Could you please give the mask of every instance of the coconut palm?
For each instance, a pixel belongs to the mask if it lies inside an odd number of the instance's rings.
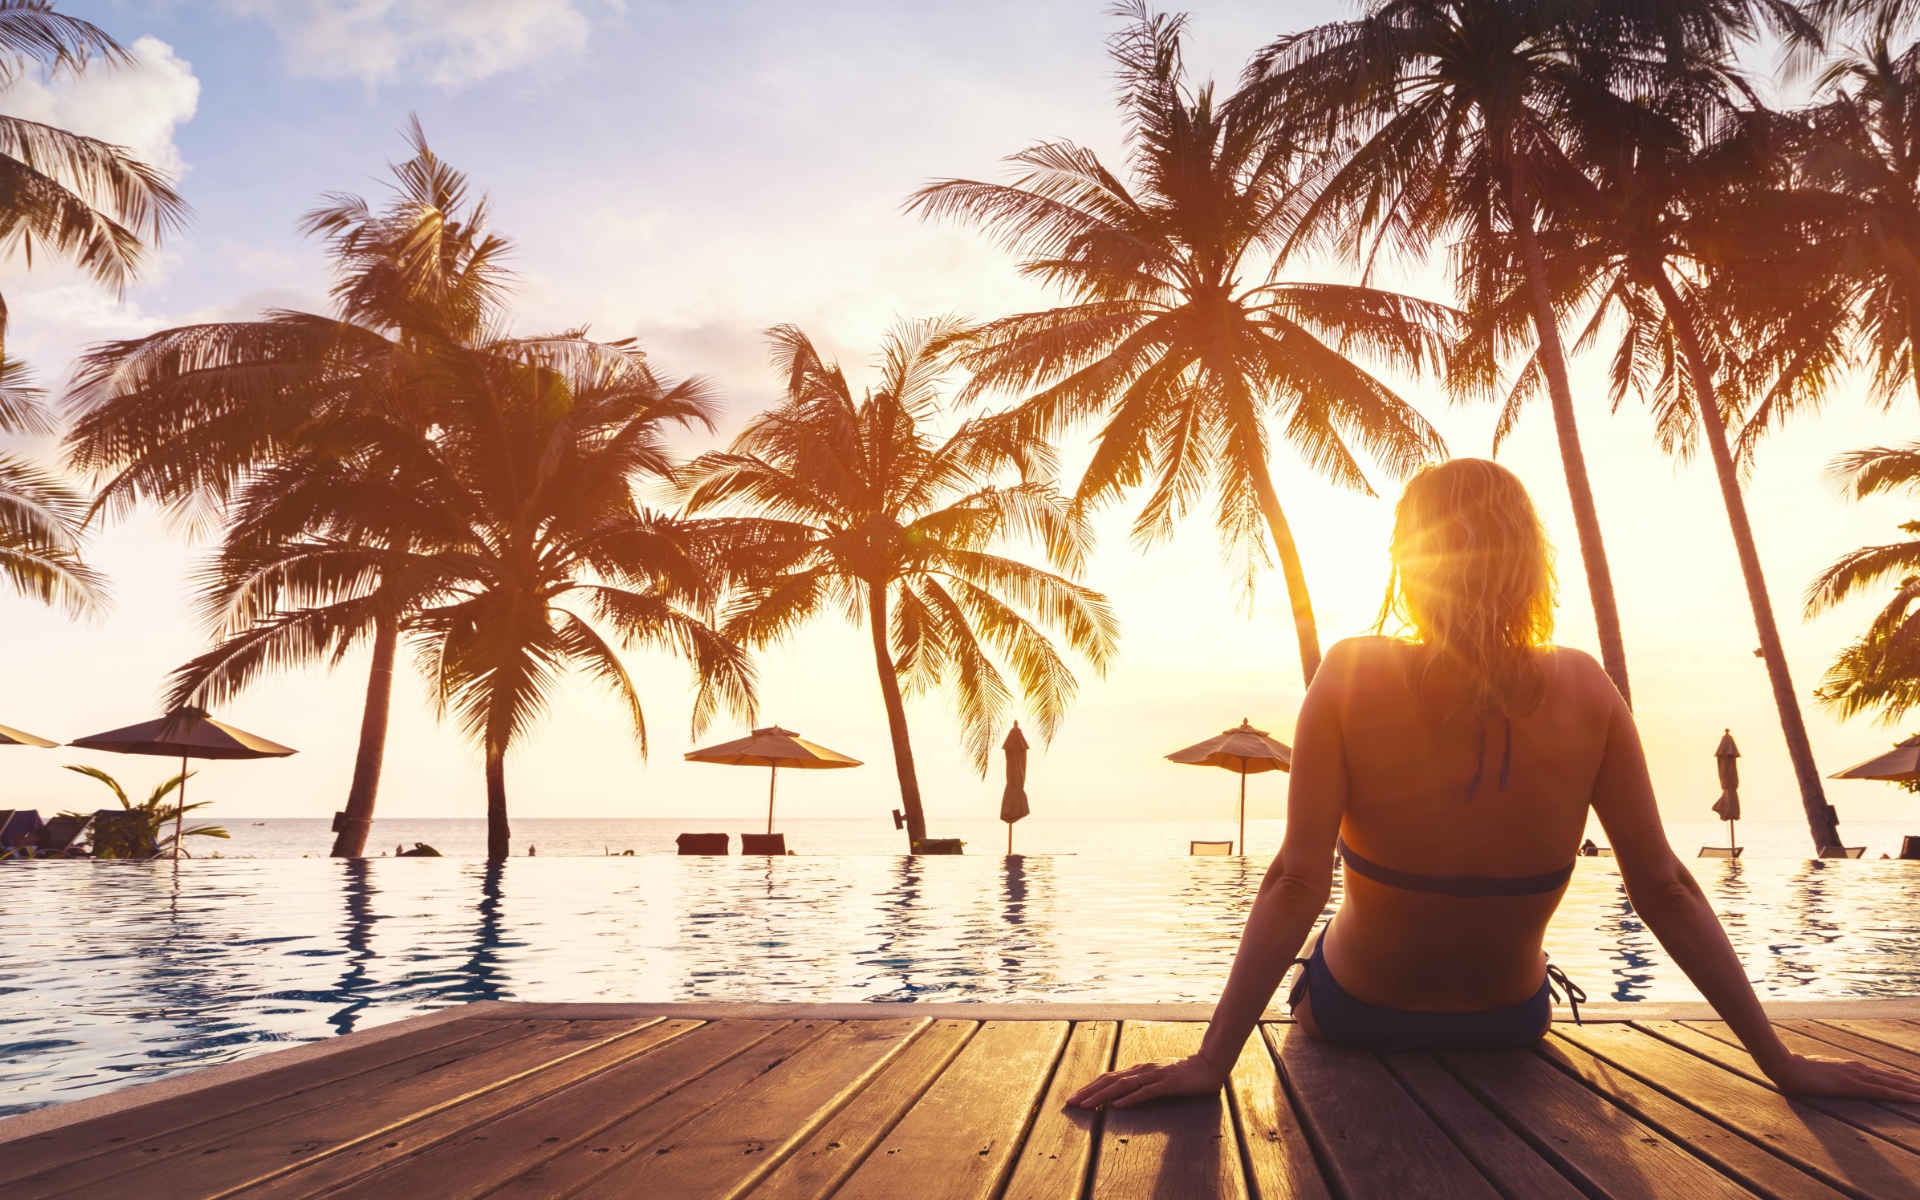
[[[258,321],[192,325],[97,347],[81,358],[68,399],[75,419],[66,441],[68,463],[100,480],[94,510],[111,518],[143,502],[154,502],[193,526],[218,526],[237,490],[296,445],[310,452],[324,444],[350,455],[363,437],[409,419],[426,429],[436,418],[426,393],[444,377],[435,366],[437,352],[477,344],[502,314],[509,280],[499,263],[511,244],[489,230],[487,200],[471,196],[467,178],[433,153],[417,120],[408,132],[412,157],[393,167],[394,193],[381,207],[349,194],[334,194],[302,219],[303,230],[324,239],[335,263],[334,316],[279,310]],[[336,856],[362,856],[375,807],[388,723],[393,665],[407,606],[397,588],[356,610],[361,623],[317,643],[286,642],[276,654],[237,659],[222,684],[238,690],[255,678],[242,670],[275,670],[313,662],[302,645],[331,662],[370,640],[372,661],[352,781],[331,852]]]
[[[1291,606],[1303,677],[1312,680],[1321,651],[1304,567],[1272,479],[1269,440],[1277,436],[1312,470],[1341,486],[1371,493],[1356,447],[1397,478],[1445,451],[1437,432],[1393,391],[1346,355],[1357,350],[1411,371],[1439,366],[1452,316],[1445,307],[1366,287],[1280,280],[1276,252],[1295,231],[1298,158],[1273,144],[1271,126],[1215,99],[1211,85],[1189,88],[1181,59],[1184,19],[1152,14],[1140,3],[1120,7],[1131,23],[1112,43],[1129,136],[1126,178],[1108,169],[1091,151],[1068,142],[1041,143],[1010,158],[1022,173],[1009,186],[950,178],[918,191],[908,206],[929,218],[953,218],[979,226],[1022,257],[1022,272],[1070,293],[1069,305],[1008,317],[984,326],[959,361],[974,374],[965,394],[1032,393],[1019,410],[1034,434],[1050,438],[1091,419],[1105,420],[1074,500],[1087,507],[1152,479],[1152,489],[1132,528],[1137,544],[1168,537],[1178,518],[1212,489],[1224,547],[1244,558],[1249,586],[1266,557],[1261,526],[1278,555]]]
[[[394,398],[393,412],[351,414],[308,430],[299,446],[253,474],[233,497],[231,530],[203,577],[202,605],[223,618],[228,639],[175,675],[174,695],[220,695],[275,665],[338,655],[368,626],[399,624],[443,712],[448,710],[485,757],[489,859],[506,858],[510,845],[504,760],[531,733],[566,670],[579,669],[608,686],[623,704],[643,756],[648,736],[639,694],[615,646],[661,648],[695,665],[700,693],[693,713],[697,732],[720,706],[747,713],[753,705],[753,674],[745,653],[707,623],[727,580],[728,524],[681,521],[640,507],[634,488],[675,472],[664,438],[670,426],[708,423],[713,403],[698,382],[671,383],[654,376],[637,350],[566,335],[549,339],[498,340],[476,347],[444,345],[433,355],[436,380]]]
[[[104,580],[80,556],[87,501],[56,474],[18,454],[0,452],[0,571],[17,594],[63,608],[73,617],[97,610],[106,595]],[[40,400],[39,390],[27,385],[21,363],[0,359],[0,434],[43,435],[53,432],[53,423]]]
[[[20,254],[30,266],[36,254],[70,262],[118,293],[131,283],[165,232],[179,227],[189,211],[163,173],[116,145],[15,116],[0,115],[0,251]],[[132,64],[133,58],[110,35],[90,22],[55,11],[52,0],[0,0],[0,89],[11,85],[35,66],[54,74],[82,72],[98,61],[110,67]],[[8,309],[0,299],[0,355],[3,351]]]
[[[1835,819],[1824,793],[1784,653],[1742,491],[1742,479],[1727,420],[1741,409],[1741,388],[1715,382],[1753,366],[1740,361],[1741,340],[1771,326],[1768,298],[1750,287],[1751,265],[1737,262],[1746,247],[1768,244],[1766,226],[1786,195],[1790,163],[1780,152],[1782,121],[1750,102],[1737,75],[1710,56],[1667,62],[1658,86],[1630,106],[1579,95],[1560,112],[1564,143],[1582,171],[1558,206],[1559,227],[1541,232],[1555,278],[1584,289],[1596,302],[1578,348],[1618,331],[1611,378],[1615,404],[1631,388],[1653,403],[1664,446],[1683,459],[1704,439],[1717,476],[1776,704],[1816,849],[1839,844]],[[1766,361],[1773,353],[1763,348],[1751,358]]]
[[[1807,591],[1806,615],[1814,616],[1893,577],[1896,591],[1859,640],[1839,652],[1815,696],[1843,717],[1877,709],[1881,722],[1891,724],[1920,704],[1920,520],[1900,525],[1908,540],[1853,550],[1818,575]],[[1854,499],[1888,491],[1920,496],[1920,442],[1901,447],[1877,447],[1843,455],[1828,472]]]
[[[1752,32],[1755,8],[1777,25],[1811,36],[1810,28],[1786,6],[1723,0],[1654,3],[1629,0],[1370,0],[1362,17],[1287,35],[1262,50],[1250,65],[1242,103],[1268,113],[1282,135],[1341,153],[1302,217],[1302,225],[1369,263],[1384,247],[1422,256],[1442,241],[1452,245],[1457,288],[1472,311],[1488,302],[1504,269],[1519,271],[1537,372],[1550,400],[1605,668],[1625,698],[1631,696],[1614,588],[1580,438],[1559,324],[1563,316],[1539,234],[1565,196],[1578,192],[1582,181],[1561,143],[1560,114],[1570,106],[1630,105],[1631,95],[1614,95],[1614,84],[1658,71],[1671,52],[1722,49],[1732,38]],[[1484,373],[1457,383],[1490,386]]]
[[[911,851],[927,836],[904,705],[906,696],[945,687],[955,703],[964,747],[973,766],[984,773],[996,728],[1004,727],[1015,691],[1045,737],[1051,738],[1076,690],[1075,678],[1048,636],[1055,635],[1102,673],[1116,649],[1117,625],[1104,596],[1069,579],[988,550],[1003,539],[1020,536],[1040,544],[1054,564],[1070,574],[1083,567],[1092,540],[1082,517],[1044,479],[1049,453],[1008,417],[975,417],[942,439],[932,428],[941,413],[939,391],[949,354],[967,338],[958,321],[934,320],[900,325],[883,342],[878,383],[857,400],[844,373],[792,325],[770,331],[787,394],[781,406],[756,418],[724,453],[704,454],[691,465],[685,489],[690,514],[716,509],[756,517],[749,585],[730,608],[725,631],[750,646],[776,642],[829,608],[867,625],[890,732]],[[996,658],[1012,670],[1010,684]]]

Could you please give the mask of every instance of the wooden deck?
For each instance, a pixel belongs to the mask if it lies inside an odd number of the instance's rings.
[[[1016,1006],[1038,1019],[966,1019],[969,1009],[1004,1017],[1015,1005],[738,1006],[731,1009],[495,1004],[206,1073],[213,1082],[160,1085],[0,1122],[0,1197],[364,1197],[436,1200],[485,1196],[908,1200],[1234,1197],[1411,1200],[1637,1198],[1920,1199],[1920,1106],[1787,1099],[1772,1091],[1719,1023],[1691,1019],[1563,1023],[1536,1050],[1494,1054],[1364,1054],[1315,1044],[1286,1022],[1267,1023],[1245,1049],[1226,1094],[1098,1114],[1065,1109],[1061,1098],[1107,1067],[1192,1051],[1204,1028],[1197,1021],[1053,1019],[1048,1006]],[[1780,1022],[1794,1047],[1920,1070],[1920,1021],[1827,1015]]]

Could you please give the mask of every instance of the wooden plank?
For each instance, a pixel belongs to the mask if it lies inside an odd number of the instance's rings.
[[[549,1136],[575,1139],[555,1154],[538,1156],[530,1168],[524,1166],[499,1187],[486,1193],[490,1200],[529,1200],[571,1195],[634,1156],[646,1154],[672,1131],[724,1101],[742,1088],[779,1067],[787,1059],[841,1023],[836,1021],[800,1021],[782,1024],[777,1031],[718,1064],[709,1064],[690,1078],[679,1076],[659,1083],[643,1103],[631,1103],[621,1089],[630,1082],[620,1070],[609,1072],[568,1091],[570,1111],[598,1109],[623,1115],[609,1123],[604,1121],[588,1136],[579,1138],[577,1130],[554,1125]],[[719,1029],[761,1022],[716,1022]],[[381,1195],[376,1187],[365,1194]]]
[[[1580,1200],[1585,1195],[1538,1152],[1476,1098],[1457,1078],[1429,1054],[1395,1053],[1380,1056],[1389,1070],[1467,1157],[1503,1194],[1536,1200]]]
[[[1643,1028],[1772,1091],[1776,1088],[1723,1023],[1648,1022]],[[1864,1099],[1811,1096],[1796,1097],[1809,1106],[1915,1151],[1920,1151],[1920,1123],[1897,1114],[1900,1109],[1920,1112],[1913,1106],[1878,1103]],[[1782,1040],[1795,1052],[1827,1053],[1825,1045],[1789,1031],[1781,1031]]]
[[[1831,1022],[1815,1020],[1775,1021],[1776,1028],[1788,1029],[1803,1036],[1826,1044],[1825,1055],[1851,1057],[1920,1075],[1920,1054],[1858,1035]]]
[[[968,1044],[835,1194],[835,1200],[890,1200],[908,1195],[920,1200],[987,1200],[1000,1190],[1069,1035],[1069,1024],[1062,1021],[984,1022]]]
[[[1330,1194],[1313,1155],[1310,1142],[1281,1081],[1264,1035],[1258,1029],[1245,1042],[1230,1077],[1228,1093],[1248,1172],[1248,1189],[1254,1200],[1329,1200]]]
[[[1883,1020],[1857,1020],[1828,1018],[1821,1023],[1857,1036],[1874,1040],[1911,1053],[1920,1053],[1920,1026],[1905,1021]]]
[[[763,1178],[879,1075],[887,1063],[932,1024],[927,1017],[846,1022],[805,1047],[779,1066],[731,1095],[725,1104],[678,1128],[649,1154],[631,1157],[575,1195],[580,1200],[618,1200],[635,1195],[700,1197],[704,1200],[735,1200]]]
[[[1075,1024],[1037,1115],[1018,1156],[1002,1200],[1053,1200],[1058,1197],[1078,1197],[1083,1191],[1092,1156],[1098,1113],[1065,1104],[1068,1097],[1109,1068],[1117,1041],[1118,1022],[1098,1021]]]
[[[442,1158],[425,1153],[466,1133],[461,1165],[470,1165],[477,1149],[483,1155],[496,1120],[594,1075],[653,1052],[705,1025],[693,1020],[661,1021],[632,1035],[603,1044],[532,1075],[357,1144],[254,1185],[248,1190],[248,1200],[292,1200],[339,1188],[379,1171],[369,1190],[390,1195],[431,1195],[443,1200],[460,1193],[457,1175]]]
[[[1622,1068],[1842,1190],[1880,1200],[1920,1200],[1920,1159],[1898,1146],[1864,1132],[1799,1101],[1784,1096],[1632,1026],[1619,1024],[1575,1026],[1556,1025],[1555,1034]]]
[[[1405,1200],[1409,1180],[1419,1179],[1422,1200],[1497,1200],[1499,1194],[1372,1053],[1334,1047],[1314,1040],[1297,1026],[1270,1026],[1265,1030],[1306,1125],[1336,1186],[1350,1200]]]
[[[0,1150],[0,1186],[74,1162],[81,1161],[128,1144],[166,1137],[222,1116],[256,1110],[286,1098],[371,1071],[404,1065],[489,1033],[499,1036],[497,1024],[459,1020],[344,1049],[312,1060],[8,1142]]]
[[[1775,1200],[1840,1200],[1843,1194],[1751,1141],[1689,1107],[1619,1067],[1598,1058],[1568,1040],[1550,1038],[1535,1048],[1541,1058],[1630,1112],[1717,1169],[1757,1193]]]
[[[828,1121],[751,1193],[753,1200],[825,1200],[839,1187],[951,1062],[979,1026],[975,1021],[940,1020],[909,1045],[853,1102]]]
[[[173,1169],[168,1165],[191,1157],[196,1177],[204,1166],[223,1177],[228,1162],[251,1157],[230,1153],[242,1144],[263,1142],[289,1130],[302,1130],[294,1142],[309,1154],[337,1148],[339,1139],[362,1137],[361,1113],[395,1095],[417,1096],[420,1089],[441,1089],[450,1080],[458,1095],[484,1083],[503,1054],[511,1058],[532,1049],[546,1055],[554,1039],[566,1037],[572,1023],[539,1021],[520,1023],[489,1023],[487,1032],[385,1068],[366,1071],[334,1083],[306,1089],[247,1110],[225,1114],[157,1138],[131,1139],[107,1150],[9,1185],[11,1195],[49,1195],[102,1182],[136,1170],[150,1177]]]
[[[1133,1200],[1151,1195],[1156,1200],[1211,1200],[1216,1197],[1244,1200],[1248,1195],[1230,1109],[1223,1095],[1157,1100],[1133,1107],[1104,1109],[1091,1194],[1094,1200]],[[1121,1069],[1141,1062],[1180,1057],[1196,1052],[1205,1031],[1205,1024],[1125,1021],[1122,1028],[1114,1065]]]
[[[1616,1200],[1658,1200],[1662,1197],[1685,1196],[1692,1200],[1744,1200],[1753,1194],[1690,1154],[1682,1144],[1676,1143],[1529,1052],[1516,1050],[1502,1053],[1441,1055],[1442,1059],[1486,1105],[1588,1194]]]

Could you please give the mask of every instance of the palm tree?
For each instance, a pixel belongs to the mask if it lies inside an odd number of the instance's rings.
[[[1304,679],[1310,682],[1320,662],[1320,644],[1303,566],[1269,468],[1269,421],[1312,470],[1342,486],[1371,493],[1355,444],[1397,478],[1445,451],[1439,436],[1419,414],[1346,354],[1359,349],[1414,372],[1440,365],[1453,315],[1445,307],[1366,287],[1281,281],[1277,253],[1295,231],[1298,157],[1272,143],[1272,127],[1231,100],[1216,104],[1211,85],[1188,88],[1181,56],[1184,18],[1150,14],[1139,2],[1117,7],[1132,23],[1111,42],[1128,130],[1128,178],[1115,175],[1088,149],[1066,142],[1040,143],[1010,158],[1023,173],[1009,186],[950,178],[918,191],[908,205],[928,218],[951,217],[980,226],[1022,257],[1021,272],[1067,290],[1074,303],[988,323],[959,361],[974,374],[965,394],[1037,391],[1021,405],[1022,418],[1037,435],[1050,438],[1091,419],[1105,420],[1074,501],[1087,507],[1152,478],[1152,489],[1132,528],[1138,545],[1168,537],[1177,518],[1213,488],[1224,549],[1244,557],[1248,589],[1267,558],[1260,527],[1273,542],[1287,587]]]
[[[83,561],[80,547],[87,501],[52,472],[15,453],[0,453],[0,570],[16,593],[63,609],[75,617],[94,611],[105,601],[105,581]],[[54,431],[37,389],[26,385],[22,364],[0,358],[0,434],[45,435]]]
[[[931,320],[901,325],[883,343],[878,385],[856,401],[845,374],[792,325],[769,331],[786,388],[785,403],[755,419],[725,453],[707,453],[692,463],[685,489],[689,514],[719,508],[755,516],[750,584],[729,610],[725,633],[751,646],[774,643],[829,607],[867,624],[886,712],[912,852],[927,835],[904,706],[905,696],[949,685],[970,761],[984,773],[996,729],[1005,723],[1015,686],[1045,738],[1051,738],[1076,690],[1076,680],[1048,637],[1054,632],[1101,673],[1114,654],[1118,628],[1105,597],[1066,578],[987,550],[1009,535],[1036,540],[1060,569],[1078,572],[1092,543],[1085,522],[1041,475],[1050,462],[1047,450],[1006,417],[969,418],[943,440],[930,428],[940,414],[939,388],[949,355],[968,335],[955,320]],[[1017,484],[995,483],[1010,470],[1020,475]],[[1011,687],[994,658],[1011,667]]]
[[[1271,115],[1280,136],[1300,139],[1341,155],[1300,220],[1305,234],[1322,233],[1370,265],[1384,246],[1420,255],[1442,240],[1452,240],[1457,287],[1474,311],[1489,300],[1508,261],[1519,271],[1534,348],[1528,372],[1543,378],[1549,396],[1606,671],[1628,702],[1632,702],[1615,593],[1579,434],[1559,323],[1563,315],[1540,236],[1565,196],[1578,191],[1583,180],[1562,146],[1558,115],[1569,107],[1606,101],[1615,81],[1658,70],[1670,52],[1716,50],[1753,29],[1753,8],[1794,33],[1812,35],[1788,7],[1740,0],[1661,0],[1370,0],[1363,17],[1281,37],[1259,53],[1249,67],[1242,103]],[[1489,385],[1485,376],[1458,383]]]
[[[107,287],[121,292],[135,277],[166,231],[180,227],[189,211],[163,173],[115,145],[14,116],[0,115],[0,251],[21,254],[30,266],[36,253],[72,262]],[[81,73],[97,60],[117,67],[134,62],[125,49],[103,30],[87,21],[54,11],[52,0],[0,0],[0,89],[18,80],[33,63],[52,73]],[[3,352],[8,310],[0,299],[0,356]]]
[[[1903,542],[1858,548],[1839,559],[1814,580],[1807,592],[1806,611],[1809,618],[1891,577],[1898,578],[1895,593],[1859,640],[1839,652],[1815,696],[1843,717],[1878,709],[1881,722],[1891,724],[1920,704],[1920,569],[1920,522],[1906,522],[1899,527],[1910,536]],[[1856,499],[1883,492],[1920,493],[1920,442],[1902,447],[1877,447],[1843,455],[1828,473]]]
[[[1783,649],[1747,511],[1726,418],[1741,408],[1737,387],[1724,395],[1715,378],[1738,372],[1742,364],[1725,347],[1739,349],[1740,310],[1753,294],[1744,280],[1718,281],[1742,247],[1769,242],[1765,228],[1790,183],[1788,165],[1779,151],[1780,120],[1753,103],[1737,104],[1744,85],[1719,62],[1703,57],[1667,63],[1656,88],[1625,106],[1609,95],[1597,106],[1584,95],[1561,111],[1566,143],[1582,174],[1559,205],[1562,227],[1543,232],[1555,276],[1597,298],[1579,345],[1595,343],[1609,328],[1621,331],[1611,370],[1615,404],[1630,386],[1654,402],[1665,447],[1685,460],[1697,434],[1705,440],[1718,480],[1777,708],[1816,849],[1839,845],[1836,817],[1826,799]]]
[[[232,527],[203,580],[203,605],[224,619],[226,640],[175,674],[174,696],[219,695],[239,687],[266,667],[341,653],[358,631],[384,622],[409,639],[442,711],[449,709],[484,754],[491,860],[509,853],[505,759],[541,716],[565,669],[578,667],[610,687],[624,705],[643,756],[648,738],[639,695],[615,647],[659,647],[695,664],[700,692],[694,715],[696,731],[721,707],[751,711],[754,676],[744,651],[707,623],[728,579],[729,524],[678,520],[640,507],[634,489],[647,479],[672,480],[675,467],[663,440],[669,426],[708,423],[713,405],[700,384],[662,382],[630,346],[594,343],[572,334],[547,339],[497,340],[475,347],[444,344],[432,356],[436,380],[393,396],[393,412],[352,414],[308,433],[299,446],[253,474],[232,500]]]
[[[467,178],[434,154],[416,120],[408,131],[412,157],[393,167],[394,195],[379,209],[356,196],[336,193],[302,219],[304,231],[324,237],[335,262],[334,317],[280,310],[259,321],[187,326],[97,347],[80,360],[69,395],[76,419],[66,441],[68,463],[101,479],[94,511],[111,517],[149,500],[197,525],[217,524],[238,489],[293,447],[328,444],[347,454],[357,444],[354,418],[403,415],[429,427],[436,417],[424,393],[444,377],[435,368],[435,352],[480,342],[503,311],[508,279],[498,264],[511,245],[489,230],[486,198],[471,198]],[[398,590],[386,590],[379,601],[352,610],[358,623],[313,643],[287,642],[277,653],[246,661],[261,670],[300,666],[323,654],[333,663],[370,638],[372,661],[352,781],[332,849],[333,856],[362,856],[374,811],[387,731],[394,659],[407,608]],[[253,679],[236,665],[223,684],[238,690]]]

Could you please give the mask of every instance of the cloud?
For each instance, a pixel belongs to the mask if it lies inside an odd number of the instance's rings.
[[[173,140],[176,128],[195,116],[201,86],[190,64],[179,57],[168,44],[150,36],[137,39],[129,48],[138,66],[114,70],[97,65],[81,76],[63,76],[50,80],[24,78],[0,95],[0,112],[55,126],[124,146],[143,160],[178,176],[187,168]]]
[[[228,0],[233,11],[265,21],[279,34],[287,50],[289,69],[300,75],[331,79],[358,79],[370,87],[404,81],[456,88],[558,53],[583,50],[589,24],[572,0]]]

